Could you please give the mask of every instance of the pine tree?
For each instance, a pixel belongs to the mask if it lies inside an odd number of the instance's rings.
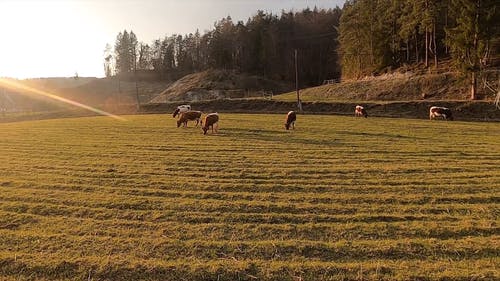
[[[456,26],[447,29],[448,39],[448,44],[455,62],[465,75],[470,75],[470,99],[477,99],[477,78],[482,69],[487,65],[491,47],[490,43],[492,38],[498,37],[498,9],[496,0],[451,0],[450,6],[450,10],[454,12],[454,16],[456,21]]]
[[[138,47],[138,41],[136,36],[134,32],[132,31],[130,31],[129,36],[129,43],[128,48],[129,56],[130,62],[129,60],[130,67],[130,71],[135,71],[137,67],[137,54],[138,50],[137,45]]]
[[[387,16],[387,12],[391,9],[389,0],[360,0],[358,1],[347,1],[344,8],[340,21],[340,41],[342,53],[342,66],[343,74],[350,76],[359,77],[363,75],[370,75],[379,71],[391,64],[391,56],[390,47],[393,29],[391,27],[395,21],[391,16]]]
[[[369,54],[368,43],[362,32],[364,25],[360,18],[360,8],[356,1],[347,1],[344,6],[342,15],[340,19],[340,35],[339,39],[341,47],[342,59],[342,70],[343,76],[352,77],[361,77],[365,68],[365,57]]]
[[[133,31],[128,32],[125,30],[119,33],[116,38],[114,50],[115,54],[115,62],[116,60],[115,69],[115,73],[120,74],[127,73],[133,71],[135,68],[137,56],[137,47],[138,43],[137,38]]]

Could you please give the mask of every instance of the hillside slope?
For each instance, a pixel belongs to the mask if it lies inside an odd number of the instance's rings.
[[[117,108],[130,107],[128,106],[137,104],[137,94],[141,103],[147,102],[167,88],[170,82],[166,81],[156,81],[146,80],[135,82],[119,80],[116,77],[110,78],[81,77],[77,79],[73,78],[42,78],[22,80],[6,79],[16,84],[24,85],[31,88],[62,97],[81,103],[111,111],[117,111]],[[56,110],[68,107],[64,103],[39,95],[33,94],[29,91],[10,86],[0,87],[0,107],[5,107],[7,112],[32,112]]]
[[[188,101],[207,100],[225,98],[238,98],[262,96],[264,92],[283,93],[292,89],[291,85],[267,79],[257,76],[253,76],[244,74],[240,74],[233,71],[219,70],[209,70],[191,74],[185,76],[173,83],[164,91],[159,95],[150,101],[153,103],[159,103],[171,101]]]
[[[92,77],[50,77],[46,78],[31,78],[22,80],[18,80],[25,85],[35,88],[44,90],[53,91],[58,89],[67,88],[73,88],[81,86],[93,81],[97,80],[100,78]]]
[[[466,100],[469,96],[469,89],[467,83],[455,73],[449,72],[437,74],[415,74],[411,72],[399,73],[387,74],[375,77],[369,77],[359,80],[346,81],[341,83],[324,85],[316,87],[303,89],[300,91],[301,101],[388,101],[421,100]],[[296,92],[291,92],[281,95],[275,97],[279,100],[296,100]],[[488,98],[487,93],[483,93],[483,98]]]
[[[103,78],[101,79],[95,80],[78,87],[61,89],[59,91],[61,95],[87,104],[108,106],[116,104],[135,104],[137,99],[135,94],[139,94],[140,103],[144,103],[160,93],[169,86],[170,82],[166,81],[137,81],[137,88],[135,82],[127,81],[123,81],[113,78]]]
[[[21,87],[27,87],[45,92],[50,94],[61,95],[62,89],[79,87],[88,83],[98,80],[98,78],[92,77],[80,77],[76,79],[72,77],[53,77],[51,78],[36,78],[20,80],[11,78],[3,78],[0,84],[0,108],[8,112],[29,112],[45,110],[59,110],[63,105],[61,102],[56,102],[52,99],[39,95],[34,94],[14,85],[21,85]]]

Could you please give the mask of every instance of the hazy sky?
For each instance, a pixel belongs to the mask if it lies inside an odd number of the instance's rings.
[[[0,0],[0,77],[4,76],[20,78],[74,76],[76,72],[81,76],[103,76],[103,53],[106,43],[113,45],[117,34],[124,29],[133,30],[141,42],[150,43],[155,39],[175,33],[186,34],[198,29],[203,32],[212,28],[215,21],[230,15],[234,22],[241,20],[245,21],[259,9],[279,14],[283,10],[300,10],[307,7],[330,8],[337,6],[342,7],[345,0],[184,0],[177,1],[170,0]]]

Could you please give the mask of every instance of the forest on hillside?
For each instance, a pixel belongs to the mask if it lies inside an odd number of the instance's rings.
[[[478,77],[482,71],[490,66],[499,64],[500,46],[500,14],[497,0],[352,0],[346,2],[342,11],[339,41],[342,54],[342,76],[358,77],[375,73],[379,73],[405,65],[414,64],[422,64],[431,71],[438,68],[440,61],[451,59],[455,69],[470,78],[471,90],[471,99],[475,99]]]
[[[133,31],[125,31],[118,33],[113,51],[109,44],[106,49],[105,68],[107,75],[126,73],[135,70],[153,70],[162,79],[176,79],[190,73],[211,69],[235,70],[239,72],[259,75],[276,80],[295,81],[295,61],[294,50],[298,50],[298,62],[300,66],[300,75],[305,86],[321,83],[325,79],[329,79],[340,76],[339,59],[335,52],[338,47],[336,28],[339,24],[342,9],[319,9],[315,8],[294,12],[282,12],[281,16],[259,11],[245,23],[241,21],[234,23],[229,16],[216,22],[213,29],[202,34],[198,31],[185,35],[175,34],[158,39],[150,44],[139,42]]]
[[[500,47],[500,14],[497,0],[347,0],[342,9],[337,7],[328,9],[309,8],[299,11],[282,11],[280,15],[259,11],[245,23],[241,21],[234,23],[230,16],[217,21],[212,29],[202,34],[198,31],[186,35],[174,34],[160,38],[151,43],[139,42],[134,32],[125,30],[117,35],[114,46],[107,45],[105,52],[105,70],[107,76],[143,71],[153,72],[161,79],[175,80],[187,74],[208,69],[225,69],[262,76],[270,79],[295,82],[295,51],[297,51],[298,74],[300,78],[300,87],[319,85],[326,79],[355,78],[387,72],[405,65],[420,64],[431,71],[438,68],[440,61],[454,61],[453,67],[471,82],[471,99],[475,99],[478,80],[482,72],[489,67],[499,65]]]

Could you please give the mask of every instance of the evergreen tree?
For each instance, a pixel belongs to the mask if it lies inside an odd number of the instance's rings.
[[[138,50],[137,45],[138,47],[138,41],[136,36],[134,32],[132,31],[130,31],[129,35],[129,39],[128,48],[129,56],[130,62],[129,60],[130,67],[130,71],[135,71],[137,67],[137,54]]]
[[[234,45],[235,27],[230,16],[215,23],[215,29],[213,30],[210,42],[210,56],[213,66],[216,68],[232,69],[234,66],[233,56],[234,54]]]
[[[386,28],[385,19],[385,14],[388,10],[387,1],[367,0],[361,0],[357,1],[347,1],[344,7],[342,15],[340,19],[340,40],[342,55],[342,65],[343,75],[357,77],[372,74],[386,66],[385,59],[388,50],[390,50],[389,41],[391,37],[391,28]]]
[[[121,74],[133,71],[135,66],[137,42],[136,35],[131,31],[129,34],[125,29],[122,34],[122,31],[118,35],[115,42],[115,59],[116,63],[115,68],[115,74]]]
[[[499,36],[498,31],[498,24],[499,14],[496,0],[451,0],[450,9],[454,14],[456,25],[447,29],[448,39],[448,44],[450,47],[452,55],[457,65],[463,73],[470,76],[470,87],[471,85],[470,98],[473,100],[477,98],[477,76],[487,64],[491,49],[491,40]]]

